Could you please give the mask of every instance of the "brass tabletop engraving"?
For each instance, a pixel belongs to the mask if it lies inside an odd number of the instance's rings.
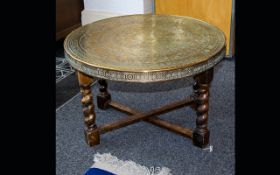
[[[91,76],[117,81],[138,82],[151,82],[171,80],[191,76],[204,71],[214,66],[222,60],[225,54],[225,37],[222,31],[214,26],[207,23],[190,17],[186,17],[167,15],[152,15],[132,15],[110,18],[98,21],[84,26],[77,29],[68,35],[64,42],[65,54],[67,60],[74,68]]]

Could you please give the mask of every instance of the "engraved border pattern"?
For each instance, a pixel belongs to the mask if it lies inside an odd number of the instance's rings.
[[[65,57],[68,62],[76,69],[82,72],[91,76],[106,79],[115,81],[134,82],[139,82],[143,83],[150,82],[155,82],[173,80],[195,75],[213,67],[217,64],[224,58],[225,54],[225,46],[221,51],[211,58],[204,62],[193,66],[182,69],[162,71],[148,72],[125,72],[105,69],[89,66],[79,62],[71,58],[72,57],[65,52]]]

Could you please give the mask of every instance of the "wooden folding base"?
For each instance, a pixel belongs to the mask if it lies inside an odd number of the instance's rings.
[[[200,74],[195,77],[196,82],[193,87],[194,93],[190,96],[182,100],[172,103],[163,106],[146,112],[142,112],[119,103],[111,100],[111,95],[107,91],[107,82],[104,80],[99,80],[98,82],[100,86],[100,92],[97,96],[97,102],[98,108],[105,110],[110,107],[125,113],[129,114],[129,117],[124,118],[109,124],[105,124],[98,127],[95,122],[95,118],[93,99],[90,87],[90,85],[93,81],[93,79],[86,75],[78,71],[78,77],[81,90],[83,96],[82,100],[84,117],[85,117],[85,134],[86,140],[89,146],[93,146],[100,143],[100,135],[110,131],[124,127],[140,121],[144,121],[169,130],[184,136],[192,139],[194,145],[203,148],[207,146],[209,142],[209,137],[210,133],[207,127],[208,113],[209,103],[209,85],[212,79],[213,75],[213,70],[209,70]],[[177,125],[167,121],[161,119],[156,116],[185,106],[190,106],[197,112],[196,127],[194,130]]]
[[[96,128],[96,130],[99,134],[103,134],[107,132],[111,131],[130,125],[140,121],[144,121],[155,125],[163,128],[167,129],[176,133],[192,139],[193,135],[193,133],[192,129],[186,128],[170,122],[165,120],[163,120],[155,116],[186,106],[194,105],[194,100],[191,95],[190,97],[184,99],[170,104],[165,105],[161,107],[151,110],[147,112],[141,112],[137,110],[124,105],[114,101],[109,101],[106,108],[102,109],[106,109],[109,107],[111,107],[117,110],[125,113],[130,114],[130,116],[126,118],[113,122],[113,123],[101,125]]]
[[[147,112],[140,112],[136,110],[121,104],[114,101],[109,102],[109,106],[114,108],[122,112],[124,112],[132,115],[127,118],[122,119],[113,123],[99,126],[98,129],[100,133],[101,134],[132,124],[138,122],[142,120],[167,129],[188,137],[192,139],[192,130],[169,122],[158,118],[156,115],[159,115],[184,106],[190,105],[194,102],[191,98],[187,98],[185,99],[177,102],[162,106],[162,107],[151,110]]]

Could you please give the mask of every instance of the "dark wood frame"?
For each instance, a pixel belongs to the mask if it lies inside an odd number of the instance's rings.
[[[113,123],[97,126],[95,122],[96,117],[94,112],[93,95],[91,91],[90,86],[93,81],[93,77],[87,75],[79,71],[77,71],[79,83],[82,95],[82,99],[85,127],[85,133],[86,141],[89,146],[93,146],[100,143],[100,135],[110,131],[124,127],[140,121],[148,122],[160,127],[167,129],[176,133],[192,139],[195,146],[202,148],[206,147],[209,143],[209,139],[210,133],[208,129],[208,120],[209,98],[209,92],[210,84],[213,78],[213,68],[194,76],[195,83],[193,87],[193,94],[182,100],[172,103],[163,106],[146,112],[142,112],[111,100],[111,96],[107,89],[107,83],[105,79],[97,80],[100,86],[99,93],[97,96],[97,104],[98,108],[105,110],[111,107],[122,112],[129,114],[129,117],[113,122]],[[189,106],[196,111],[197,116],[196,121],[196,128],[193,130],[161,119],[156,116],[185,106]]]
[[[56,0],[56,41],[63,39],[71,32],[75,29],[81,26],[81,13],[84,8],[84,4],[83,0]]]

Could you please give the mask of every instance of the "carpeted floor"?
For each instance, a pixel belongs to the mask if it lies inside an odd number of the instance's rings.
[[[74,96],[79,92],[79,88],[76,74],[72,71],[74,71],[69,64],[65,59],[64,52],[63,43],[63,39],[56,42],[56,109],[58,108]]]
[[[84,140],[83,127],[84,129],[82,110],[80,102],[81,95],[78,95],[56,111],[56,175],[82,175],[93,163],[93,155],[98,152],[101,153],[109,153],[123,160],[131,160],[147,167],[160,167],[164,166],[171,169],[172,174],[177,175],[228,175],[235,174],[235,153],[234,149],[235,141],[234,137],[235,107],[234,95],[235,79],[235,64],[234,60],[225,60],[218,65],[215,70],[215,76],[211,88],[210,108],[209,115],[210,143],[213,147],[213,151],[211,152],[194,147],[191,140],[175,134],[150,124],[142,122],[111,132],[101,135],[101,144],[93,148],[88,147]],[[191,84],[193,80],[186,79],[158,84],[132,84],[109,82],[109,89],[113,99],[129,105],[134,108],[145,111],[182,98],[189,95],[192,91]],[[162,118],[193,128],[195,127],[195,114],[190,108],[186,107],[160,116]],[[96,106],[97,124],[101,124],[121,118],[125,115],[112,109],[105,111],[99,110]],[[98,87],[94,84],[93,89],[94,96],[98,91]]]

